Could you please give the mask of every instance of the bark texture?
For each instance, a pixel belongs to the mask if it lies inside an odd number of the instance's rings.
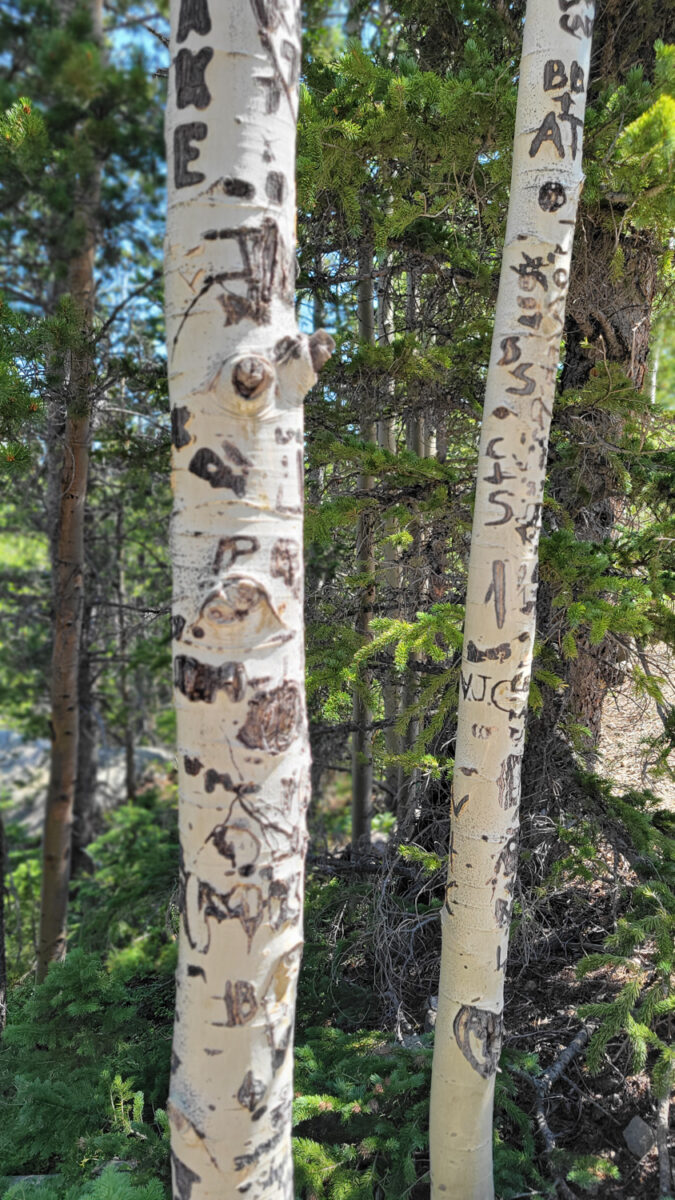
[[[36,981],[44,980],[50,963],[65,957],[69,882],[71,870],[71,840],[78,768],[80,654],[84,592],[84,531],[86,494],[88,477],[93,359],[90,341],[95,305],[94,263],[97,240],[97,211],[100,193],[100,168],[95,163],[91,171],[78,181],[73,220],[81,229],[80,247],[68,262],[68,291],[79,319],[79,341],[70,351],[63,375],[66,411],[60,472],[54,474],[60,481],[55,498],[56,517],[52,545],[53,638],[51,676],[51,761],[43,839],[43,864]],[[92,0],[89,9],[94,40],[101,40],[102,0]]]
[[[169,1114],[172,1142],[173,1190],[176,1200],[238,1197],[291,1200],[292,1037],[296,984],[302,949],[302,898],[309,755],[304,697],[302,621],[302,564],[303,396],[333,348],[327,334],[299,335],[294,316],[294,154],[300,48],[299,5],[293,0],[177,0],[173,3],[167,128],[169,194],[166,245],[166,316],[174,456],[175,505],[172,525],[174,674],[176,700],[183,896]]]
[[[353,855],[357,856],[370,845],[373,810],[373,784],[372,715],[367,696],[367,690],[372,680],[371,671],[361,668],[353,696],[352,775],[351,830]],[[359,591],[356,631],[364,644],[371,638],[370,623],[375,602],[375,590],[374,515],[367,507],[359,515],[356,534],[356,548],[359,573],[368,580]],[[370,246],[360,256],[360,278],[358,286],[358,323],[360,340],[371,344],[375,343],[375,320],[372,276],[373,252]],[[361,433],[363,441],[376,441],[376,427],[372,422],[362,421]],[[358,483],[359,490],[368,494],[375,484],[372,476],[360,473]]]
[[[0,814],[0,1037],[6,1027],[7,1015],[7,980],[6,957],[5,914],[5,856],[6,855],[4,825]]]
[[[492,1175],[492,1119],[495,1076],[501,1047],[504,976],[518,852],[520,777],[535,625],[538,543],[549,431],[578,199],[582,183],[581,146],[594,7],[585,0],[528,0],[518,95],[511,195],[485,403],[469,571],[452,804],[447,893],[443,914],[443,945],[431,1099],[431,1199],[491,1200],[494,1194]]]

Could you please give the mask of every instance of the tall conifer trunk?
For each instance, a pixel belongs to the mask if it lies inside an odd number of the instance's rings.
[[[359,682],[354,690],[352,713],[354,729],[352,736],[352,789],[351,822],[352,851],[356,855],[369,846],[371,841],[373,780],[372,725],[373,716],[365,691],[371,681],[371,671],[360,669]],[[374,569],[375,571],[373,513],[366,507],[359,515],[356,534],[356,555],[359,574],[367,578],[359,589],[356,631],[364,643],[371,637],[370,624],[375,600]],[[360,272],[357,301],[359,341],[373,344],[375,340],[375,320],[372,272],[373,256],[372,248],[367,246],[359,258]],[[361,436],[364,441],[375,442],[377,435],[376,426],[370,419],[361,422]],[[359,489],[365,493],[374,487],[373,477],[361,472],[358,483]]]
[[[300,5],[294,0],[171,0],[171,57],[166,124],[169,190],[165,261],[167,342],[174,450],[172,548],[174,579],[173,634],[183,898],[169,1111],[174,1195],[178,1200],[293,1198],[291,1130],[293,1025],[296,984],[302,949],[302,901],[309,752],[304,696],[302,614],[303,396],[333,348],[328,334],[299,335],[294,312],[294,157],[300,49]]]
[[[100,188],[100,169],[96,163],[77,183],[73,224],[80,237],[79,247],[69,260],[67,286],[79,326],[77,344],[70,349],[63,379],[66,407],[61,466],[56,476],[61,481],[55,498],[57,509],[52,546],[53,635],[51,677],[51,761],[43,839],[43,864],[36,980],[43,981],[51,961],[61,961],[65,955],[72,830],[78,765],[80,652],[83,609],[85,503],[88,477],[93,359],[90,344],[95,302],[94,262],[97,236],[96,227]],[[93,40],[100,42],[102,35],[102,0],[91,0],[89,8]]]
[[[443,944],[431,1098],[431,1199],[491,1200],[494,1194],[492,1178],[492,1128],[494,1085],[501,1045],[504,975],[518,851],[520,776],[535,624],[538,543],[549,432],[578,199],[582,183],[581,148],[593,15],[589,0],[528,0],[518,94],[512,186],[479,453],[477,488],[469,571],[452,803],[447,892],[443,913]]]
[[[6,852],[4,824],[0,813],[0,1036],[6,1027],[7,1015],[7,978],[6,955],[5,904],[5,866]]]

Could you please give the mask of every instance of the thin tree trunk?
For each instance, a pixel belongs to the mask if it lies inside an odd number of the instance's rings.
[[[400,685],[393,670],[385,676],[382,686],[385,723],[385,744],[387,756],[393,759],[401,754],[401,737],[396,727],[400,704]],[[384,550],[384,581],[387,613],[392,619],[400,616],[401,573],[398,549],[391,541],[386,540]],[[377,435],[378,445],[392,454],[397,453],[396,424],[392,412],[394,400],[394,380],[388,377],[384,383],[382,407],[385,415],[377,422]],[[378,298],[377,323],[377,336],[379,344],[388,345],[391,337],[391,303],[385,277]],[[386,765],[385,776],[390,810],[395,813],[399,802],[402,782],[402,771],[399,763],[391,762]],[[397,518],[387,517],[385,521],[385,532],[387,540],[397,533],[398,526]]]
[[[118,642],[120,661],[120,697],[122,701],[123,709],[125,764],[125,793],[128,801],[134,801],[136,794],[136,782],[133,727],[131,707],[131,699],[128,683],[128,641],[126,619],[126,595],[124,569],[124,545],[123,510],[119,506],[116,518],[116,545],[117,577],[116,582],[117,604]]]
[[[6,950],[5,901],[5,862],[6,850],[4,824],[0,813],[0,1037],[6,1027],[7,1017],[7,983]]]
[[[581,144],[593,11],[588,4],[528,0],[518,96],[512,186],[479,453],[478,478],[469,570],[452,804],[447,891],[443,914],[443,943],[431,1097],[431,1199],[492,1200],[492,1125],[495,1076],[501,1047],[504,976],[518,851],[520,775],[534,636],[538,542],[550,420],[569,275],[573,232],[581,183]]]
[[[425,566],[422,553],[422,521],[417,503],[413,502],[411,509],[412,549],[408,561],[408,592],[411,602],[407,618],[413,622],[420,607],[424,588]],[[409,659],[402,689],[402,708],[404,712],[411,710],[403,738],[403,746],[406,751],[413,751],[420,733],[420,718],[418,712],[412,712],[419,700],[419,672],[414,668],[419,659],[418,654],[412,654]],[[415,819],[415,808],[418,800],[421,775],[418,768],[408,768],[401,788],[397,812],[398,834],[405,840],[409,838]],[[406,449],[420,458],[424,458],[425,446],[425,421],[423,413],[417,411],[407,416],[405,428]],[[411,334],[416,328],[416,273],[411,264],[407,273],[406,296],[406,331]]]
[[[361,668],[353,697],[352,772],[351,834],[353,851],[355,855],[369,846],[371,838],[373,781],[372,724],[373,716],[366,693],[371,681],[371,672]],[[370,637],[370,624],[375,598],[375,573],[373,515],[371,510],[367,509],[360,513],[357,524],[356,551],[358,574],[368,579],[359,591],[356,631],[364,644]],[[358,321],[360,342],[375,343],[375,320],[372,275],[372,249],[368,248],[360,257],[360,276],[358,286]],[[361,424],[361,435],[364,441],[376,441],[376,425],[367,420]],[[361,473],[357,485],[362,492],[370,492],[375,484],[372,476]]]
[[[36,976],[38,983],[45,978],[49,964],[65,957],[69,879],[71,868],[71,841],[77,772],[79,727],[78,677],[83,607],[84,555],[84,519],[88,473],[93,361],[89,341],[93,321],[95,297],[94,267],[97,211],[100,191],[100,168],[95,165],[88,176],[80,180],[75,205],[75,219],[83,228],[81,246],[68,263],[68,290],[80,322],[80,342],[70,350],[65,390],[67,403],[53,561],[53,637],[51,679],[51,760],[43,839],[43,865]],[[102,0],[89,0],[93,40],[100,41],[102,34]]]
[[[302,903],[309,750],[304,694],[302,535],[303,448],[302,399],[334,346],[327,334],[299,335],[293,305],[295,131],[300,60],[299,3],[172,0],[167,129],[169,193],[166,244],[166,309],[175,499],[171,538],[174,575],[173,635],[183,897],[169,1111],[175,1200],[292,1199],[292,1041],[296,985],[302,950]]]
[[[78,682],[79,736],[72,836],[72,875],[78,874],[81,870],[92,871],[93,863],[85,849],[95,837],[96,815],[95,803],[98,766],[98,734],[94,710],[93,665],[90,654],[92,614],[92,605],[85,594],[80,643]]]

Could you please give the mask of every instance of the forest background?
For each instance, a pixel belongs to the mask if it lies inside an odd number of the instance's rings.
[[[340,8],[317,0],[304,6],[305,56],[298,144],[298,305],[301,325],[329,328],[339,348],[307,402],[305,478],[307,681],[313,753],[305,949],[296,1030],[296,1186],[298,1198],[428,1196],[427,1105],[449,822],[449,796],[475,456],[508,195],[523,5],[454,0]],[[3,797],[6,978],[0,973],[0,1011],[8,1010],[0,1051],[0,1170],[8,1177],[1,1195],[158,1199],[168,1191],[167,1094],[178,908],[175,785],[167,765],[141,769],[147,746],[171,755],[169,423],[161,301],[166,13],[161,5],[109,4],[99,39],[88,5],[19,0],[0,13],[0,257],[0,389],[2,721],[28,740],[50,737],[50,665],[56,617],[50,565],[58,523],[58,485],[70,413],[90,421],[83,616],[78,658],[79,742],[68,955],[37,989],[34,980],[41,859],[35,823],[17,821],[16,795]],[[610,0],[598,7],[585,138],[585,172],[544,505],[537,649],[523,782],[523,829],[507,988],[506,1036],[498,1087],[495,1167],[498,1195],[664,1196],[672,1049],[675,818],[659,798],[675,733],[666,677],[675,634],[672,417],[675,353],[672,283],[675,62],[673,3],[623,7]],[[627,684],[656,703],[662,730],[645,750],[649,769],[639,790],[596,774],[602,700]],[[97,291],[90,316],[72,302],[72,263],[86,246],[93,256]],[[99,763],[118,746],[124,779],[105,815],[95,786]],[[658,1149],[636,1158],[622,1134],[636,1114],[656,1129]],[[590,1035],[548,1099],[546,1070],[583,1027]]]

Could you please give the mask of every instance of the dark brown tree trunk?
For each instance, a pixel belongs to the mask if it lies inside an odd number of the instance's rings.
[[[91,635],[92,607],[85,597],[81,637],[78,682],[79,727],[77,769],[72,837],[72,874],[92,870],[92,860],[85,850],[97,834],[96,819],[96,790],[98,770],[98,732],[94,708],[94,681],[90,649]]]
[[[373,790],[372,714],[366,693],[372,681],[372,673],[361,667],[353,698],[351,835],[353,852],[356,856],[370,845],[373,808],[372,804]],[[356,555],[359,574],[368,580],[359,592],[355,628],[363,645],[371,638],[370,626],[375,600],[375,572],[373,513],[366,509],[359,514],[356,538]],[[359,259],[360,280],[358,286],[358,320],[360,341],[375,343],[375,322],[372,272],[373,260],[373,248],[367,245]],[[376,427],[368,415],[361,422],[361,435],[364,441],[376,442]],[[375,483],[371,476],[362,473],[359,477],[359,490],[369,492]]]
[[[117,578],[116,583],[118,627],[118,642],[120,661],[120,693],[123,709],[125,764],[125,789],[127,800],[134,801],[136,794],[136,783],[133,724],[132,717],[132,701],[128,681],[128,659],[129,645],[126,615],[126,594],[124,564],[124,540],[123,511],[121,506],[117,511],[116,534]]]
[[[7,1018],[7,980],[6,957],[5,924],[5,855],[6,851],[4,825],[0,814],[0,1036],[5,1029]]]
[[[97,237],[97,211],[100,193],[100,169],[95,165],[88,176],[80,180],[73,213],[83,231],[79,249],[68,263],[68,290],[79,321],[79,338],[69,353],[64,376],[66,412],[52,560],[53,596],[53,632],[51,686],[51,721],[52,751],[43,840],[43,870],[37,958],[37,982],[44,980],[50,963],[62,960],[65,954],[69,880],[71,871],[71,844],[78,762],[80,650],[83,612],[85,506],[88,474],[93,360],[90,340],[93,323],[95,296],[94,261]],[[101,38],[102,0],[90,0],[93,37]]]

